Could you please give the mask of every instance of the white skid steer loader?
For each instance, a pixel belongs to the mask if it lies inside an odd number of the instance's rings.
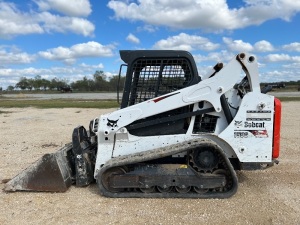
[[[248,170],[268,168],[278,162],[280,142],[281,102],[267,93],[268,87],[261,91],[260,87],[257,60],[255,56],[245,53],[240,53],[225,66],[221,63],[216,64],[212,72],[200,78],[193,57],[187,51],[142,50],[134,51],[124,50],[119,52],[124,62],[120,69],[120,75],[125,65],[127,68],[125,85],[119,110],[96,118],[90,122],[88,131],[82,126],[75,128],[72,137],[72,142],[53,154],[46,155],[8,182],[5,187],[5,191],[47,191],[62,192],[67,190],[70,185],[85,186],[96,181],[102,196],[117,197],[218,198],[228,198],[237,192],[238,182],[235,170]]]

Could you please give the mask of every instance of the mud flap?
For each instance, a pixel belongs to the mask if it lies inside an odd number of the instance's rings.
[[[71,142],[55,153],[50,154],[46,154],[40,159],[19,174],[13,178],[5,185],[4,190],[9,192],[18,191],[35,191],[58,192],[64,192],[71,186],[72,182],[72,171],[69,159],[72,147]]]

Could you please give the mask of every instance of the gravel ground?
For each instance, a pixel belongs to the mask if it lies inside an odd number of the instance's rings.
[[[86,188],[71,187],[66,193],[31,193],[27,192],[7,193],[0,191],[0,224],[300,224],[300,166],[299,162],[300,140],[300,120],[299,116],[300,102],[283,102],[281,154],[279,165],[263,171],[247,171],[239,172],[239,189],[236,195],[228,199],[116,199],[106,198],[99,195],[95,183]],[[7,109],[0,108],[0,111],[10,111],[0,114],[0,122],[1,126],[0,133],[1,140],[0,145],[0,181],[12,177],[46,153],[54,152],[66,143],[70,142],[73,128],[81,124],[87,126],[90,119],[112,110],[82,109],[43,109],[27,108],[21,109],[17,108]],[[0,188],[5,187],[2,182]]]

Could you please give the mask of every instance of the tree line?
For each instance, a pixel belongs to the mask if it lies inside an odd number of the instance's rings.
[[[85,76],[82,80],[78,80],[70,83],[64,79],[55,78],[48,80],[43,78],[39,75],[35,76],[35,78],[31,78],[21,77],[18,83],[14,86],[8,86],[7,90],[10,91],[17,89],[26,90],[32,91],[30,90],[61,90],[62,88],[69,87],[77,91],[82,91],[89,92],[98,91],[113,92],[117,91],[118,81],[119,83],[119,90],[122,90],[124,86],[125,78],[121,76],[119,81],[119,76],[115,75],[109,78],[107,76],[103,71],[96,71],[93,76],[93,79],[90,79]]]
[[[119,76],[115,75],[109,78],[103,71],[96,71],[93,75],[92,79],[87,78],[86,76],[82,79],[70,83],[65,79],[54,78],[49,80],[43,78],[39,75],[35,76],[35,78],[31,78],[21,77],[18,83],[14,86],[11,85],[7,87],[6,91],[12,91],[16,89],[21,90],[48,90],[52,91],[57,90],[59,91],[62,88],[69,87],[75,91],[84,92],[91,92],[98,91],[113,92],[117,91],[118,81],[119,83],[119,90],[123,90],[125,81],[125,77],[121,76],[119,81]],[[277,83],[283,84],[287,87],[295,86],[300,87],[300,80],[295,81],[291,81],[268,83],[261,83],[262,87],[266,85],[273,84],[279,84]],[[2,87],[0,87],[0,91],[2,91]]]

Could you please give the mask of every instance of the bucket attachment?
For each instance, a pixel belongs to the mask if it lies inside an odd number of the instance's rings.
[[[7,182],[3,190],[8,192],[19,191],[34,191],[57,192],[64,192],[74,183],[80,187],[86,186],[94,181],[93,173],[94,169],[97,146],[97,142],[91,142],[91,137],[95,138],[93,133],[88,136],[87,132],[83,126],[79,126],[74,129],[72,136],[72,142],[66,145],[55,153],[50,154],[46,154],[40,159],[19,174],[8,182]]]
[[[64,192],[71,186],[72,182],[72,167],[71,163],[72,151],[72,143],[69,143],[61,149],[55,153],[50,154],[46,154],[40,159],[16,176],[6,183],[4,190],[9,192],[18,191],[34,191],[57,192]]]

